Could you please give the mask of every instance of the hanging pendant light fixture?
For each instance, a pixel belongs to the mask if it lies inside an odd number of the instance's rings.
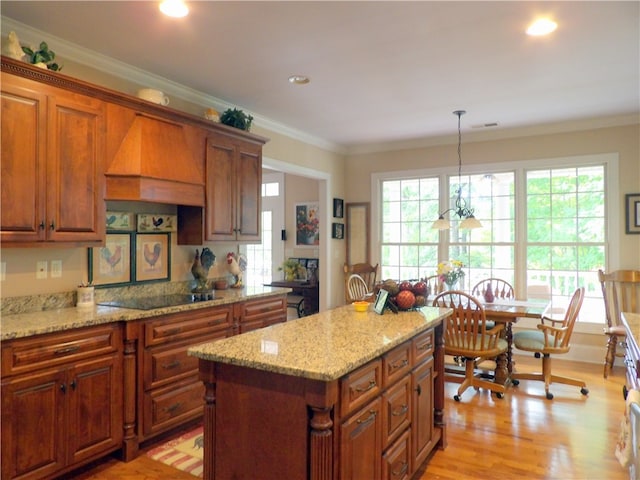
[[[457,196],[454,207],[450,208],[439,214],[439,218],[433,223],[431,228],[441,230],[445,230],[450,228],[450,222],[444,218],[444,215],[450,212],[462,219],[459,229],[470,229],[481,228],[482,224],[474,217],[472,208],[467,207],[466,201],[462,197],[461,166],[462,168],[461,151],[461,128],[460,124],[461,116],[467,112],[463,110],[457,110],[452,113],[458,116],[458,121],[458,185]]]

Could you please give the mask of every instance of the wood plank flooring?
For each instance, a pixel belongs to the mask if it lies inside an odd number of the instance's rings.
[[[571,362],[554,359],[553,372],[585,379],[591,393],[584,398],[576,387],[553,384],[551,390],[555,397],[551,402],[544,397],[544,385],[540,382],[522,381],[518,387],[510,388],[502,400],[484,391],[467,390],[458,404],[452,398],[458,387],[456,383],[447,383],[445,390],[448,445],[445,450],[436,451],[419,480],[452,480],[477,479],[510,480],[518,478],[532,480],[628,480],[627,472],[622,469],[614,455],[614,451],[624,407],[621,391],[624,381],[624,371],[620,366],[615,368],[608,380],[602,379],[602,365]],[[193,476],[148,459],[144,454],[133,461],[125,464],[113,458],[108,459],[81,474],[65,477],[83,480],[195,480]],[[541,361],[533,358],[517,356],[518,369],[522,371],[538,371]]]

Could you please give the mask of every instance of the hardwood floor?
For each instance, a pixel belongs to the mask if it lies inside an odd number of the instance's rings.
[[[436,451],[419,480],[451,480],[478,479],[507,480],[518,478],[533,480],[622,480],[628,478],[627,472],[622,469],[614,455],[614,451],[624,407],[621,390],[624,383],[624,370],[617,366],[606,381],[602,376],[602,365],[571,362],[554,359],[553,372],[585,379],[591,393],[584,398],[577,387],[553,384],[551,390],[555,397],[551,402],[544,397],[544,385],[540,382],[522,381],[519,386],[508,389],[503,399],[499,399],[485,391],[466,390],[460,403],[452,398],[458,387],[456,383],[447,383],[445,388],[448,443],[446,450]],[[108,459],[85,473],[65,477],[84,480],[194,480],[192,476],[150,460],[143,454],[133,461],[125,464],[115,459]],[[540,367],[540,360],[517,356],[518,369],[524,371],[537,371]]]

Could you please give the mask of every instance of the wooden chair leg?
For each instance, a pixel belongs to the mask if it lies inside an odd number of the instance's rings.
[[[604,370],[603,374],[604,378],[608,378],[610,372],[614,362],[616,354],[616,349],[618,341],[617,335],[608,335],[607,350],[605,358]]]

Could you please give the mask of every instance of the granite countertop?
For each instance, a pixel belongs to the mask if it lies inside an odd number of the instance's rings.
[[[640,314],[627,312],[621,312],[624,320],[628,326],[636,342],[640,342]]]
[[[130,321],[162,315],[228,304],[255,298],[287,293],[291,289],[274,287],[245,287],[241,289],[216,290],[214,299],[212,300],[149,310],[140,310],[96,305],[91,307],[73,307],[7,315],[2,315],[0,322],[0,337],[2,341],[30,336],[122,321]]]
[[[451,310],[432,307],[424,307],[416,311],[401,312],[397,315],[386,311],[384,315],[377,315],[371,308],[366,312],[356,312],[350,304],[296,320],[286,322],[214,342],[194,346],[188,349],[189,355],[208,360],[323,381],[335,380],[436,324],[450,314]]]

